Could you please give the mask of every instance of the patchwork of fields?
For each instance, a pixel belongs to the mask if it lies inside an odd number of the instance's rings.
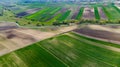
[[[62,34],[39,42],[35,43],[30,46],[23,48],[8,54],[1,57],[0,58],[0,66],[3,67],[37,67],[41,66],[42,67],[69,67],[67,66],[74,67],[119,67],[120,61],[119,63],[120,56],[119,45],[97,40],[89,38],[76,34],[72,32],[67,33],[63,34]]]
[[[63,24],[69,25],[67,24],[72,23],[77,22],[78,23],[82,21],[82,20],[88,22],[86,21],[90,21],[89,20],[99,24],[100,23],[119,23],[120,19],[119,20],[120,14],[120,8],[119,10],[118,6],[112,5],[95,5],[85,6],[85,7],[81,5],[75,4],[48,4],[44,5],[46,4],[32,3],[34,4],[30,4],[26,5],[24,4],[12,7],[6,7],[6,9],[9,9],[4,11],[5,16],[4,14],[1,18],[0,16],[0,19],[1,21],[5,20],[7,21],[16,22],[20,25],[25,26],[42,26],[47,25],[45,26],[54,25],[65,25]],[[9,13],[10,16],[9,17],[5,14]],[[96,21],[100,21],[101,22],[96,22]],[[89,22],[87,23],[91,23],[93,22]]]
[[[93,7],[77,7],[73,9],[73,7],[68,8],[66,7],[62,8],[64,7],[47,7],[42,9],[37,12],[30,15],[28,15],[22,18],[25,18],[32,21],[38,21],[41,26],[41,24],[48,25],[53,25],[55,23],[61,24],[69,20],[77,20],[79,21],[83,19],[84,20],[104,20],[115,21],[119,21],[120,19],[119,20],[120,15],[119,17],[120,13],[120,9],[118,7],[111,5],[113,6],[109,5],[111,6],[100,6],[102,7],[98,6],[100,7],[95,6]],[[75,10],[76,8],[76,12]]]

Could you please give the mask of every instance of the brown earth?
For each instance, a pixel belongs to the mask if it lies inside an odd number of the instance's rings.
[[[95,19],[94,12],[94,8],[92,8],[86,7],[84,10],[82,18],[85,19],[89,20],[90,19]]]
[[[15,25],[12,26],[10,26],[14,28],[5,28],[10,25],[4,24],[6,25],[1,25],[0,28],[2,28],[0,31],[0,56],[1,56],[10,52],[14,51],[18,49],[23,48],[32,44],[39,41],[52,37],[68,31],[72,30],[77,28],[77,26],[64,27],[56,29],[55,31],[47,32],[43,31],[45,32],[39,30],[35,30],[26,28],[21,28],[17,27],[17,28],[13,26]]]
[[[98,25],[88,25],[86,26],[85,26],[79,29],[75,30],[74,31],[81,34],[93,37],[103,39],[110,41],[119,41],[120,43],[120,29],[119,31],[120,27],[120,26],[108,26],[102,25],[104,26],[100,25],[102,26]]]

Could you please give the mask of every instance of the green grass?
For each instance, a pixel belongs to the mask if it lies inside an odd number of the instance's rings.
[[[67,67],[65,65],[54,56],[47,51],[43,48],[42,48],[39,46],[35,44],[30,46],[29,46],[25,48],[18,50],[9,54],[5,55],[1,57],[0,58],[0,67]]]
[[[99,45],[104,46],[102,45],[109,46],[118,48],[120,47],[119,45],[106,42],[102,41],[94,40],[89,39],[89,38],[78,35],[74,33],[69,33],[67,34],[71,34],[70,35],[62,35],[52,38],[48,39],[38,43],[39,44],[44,48],[45,48],[52,53],[62,60],[62,61],[72,67],[80,66],[81,67],[91,67],[92,64],[93,66],[94,67],[110,67],[117,66],[119,67],[119,63],[120,53],[109,49],[106,47],[101,47],[96,45]],[[86,64],[86,66],[83,65]],[[71,35],[72,35],[73,36],[69,36]]]
[[[49,8],[45,8],[33,14],[26,16],[27,19],[35,19],[39,17],[40,15],[49,10],[51,9]]]
[[[81,8],[80,9],[78,15],[76,17],[77,20],[80,20],[82,17],[84,9],[84,7],[83,7]]]
[[[94,7],[94,12],[96,20],[100,20],[100,17],[99,12],[97,7]]]
[[[69,16],[71,12],[71,10],[67,10],[64,14],[63,12],[63,15],[57,20],[61,22],[67,19],[68,15]]]
[[[4,6],[0,5],[0,12],[1,16],[3,12],[3,7]]]
[[[115,8],[113,7],[115,6],[105,6],[104,5],[103,10],[108,18],[109,20],[116,21],[120,20],[120,12]]]
[[[58,14],[48,21],[43,23],[43,24],[48,25],[52,25],[54,21],[55,22],[56,22],[58,18],[62,16],[62,13],[60,13]]]

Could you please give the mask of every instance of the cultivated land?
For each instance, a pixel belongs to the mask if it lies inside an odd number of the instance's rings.
[[[57,3],[26,3],[28,4],[23,3],[19,3],[16,5],[8,6],[4,6],[3,10],[3,14],[0,18],[0,67],[120,67],[120,36],[120,26],[118,25],[95,25],[83,24],[87,22],[92,24],[93,23],[99,24],[100,23],[112,23],[113,20],[115,24],[116,23],[119,23],[120,11],[116,6],[109,4],[111,5],[105,5],[103,6],[99,4],[92,4],[84,6],[85,5],[81,5],[78,3],[75,4],[71,3],[59,3],[55,2]],[[7,23],[2,23],[2,22],[6,22]],[[11,24],[10,22],[6,21],[11,21]]]
[[[0,52],[0,56],[4,55],[5,54],[13,51],[27,46],[31,44],[39,41],[42,40],[49,38],[64,32],[70,31],[77,28],[77,26],[64,27],[58,28],[60,27],[56,28],[56,27],[53,29],[57,28],[56,29],[54,33],[54,31],[52,31],[52,29],[49,28],[49,30],[51,30],[51,32],[48,32],[44,30],[45,31],[39,31],[26,28],[19,28],[18,25],[17,27],[15,23],[11,23],[7,22],[9,23],[0,23],[0,50],[1,48]]]
[[[89,19],[94,20],[95,19],[94,10],[94,8],[88,8],[90,7],[86,8],[85,8],[83,13],[83,17],[81,18],[86,19],[91,20]]]
[[[107,18],[101,7],[98,7],[98,9],[99,15],[102,20],[107,20]]]
[[[103,10],[108,18],[108,20],[113,20],[111,21],[119,20],[120,14],[118,10],[113,7],[115,6],[110,6],[112,5],[103,7]]]
[[[49,32],[42,32],[34,30],[21,28],[13,29],[9,29],[5,31],[3,30],[1,30],[1,34],[0,32],[2,38],[0,42],[1,43],[0,47],[1,47],[0,51],[2,56],[0,58],[0,66],[3,67],[21,67],[22,64],[22,67],[40,67],[38,66],[46,67],[50,67],[48,66],[54,67],[58,66],[59,67],[69,67],[67,66],[74,67],[79,67],[77,66],[84,67],[113,67],[117,66],[119,67],[120,46],[120,45],[111,43],[113,39],[115,40],[115,43],[119,43],[120,42],[119,37],[120,33],[119,30],[120,26],[108,25],[102,25],[104,26],[96,25],[82,25],[81,24],[80,29],[75,30],[75,32],[68,32],[66,31],[70,31],[75,29],[78,27],[74,26],[69,27],[57,28],[54,32],[54,30],[48,33]],[[97,37],[94,38],[102,39],[101,40],[98,40],[92,38],[95,36],[90,37],[90,38],[88,37],[89,35],[86,37],[87,34],[81,35],[84,33],[78,32],[84,29],[84,31],[91,31],[92,34],[94,34],[98,35],[98,37]],[[43,40],[42,41],[32,44],[34,40],[36,41],[41,40]],[[107,36],[103,38],[101,37],[99,37],[99,36],[103,36],[101,35]],[[109,41],[109,39],[112,40],[109,42],[104,42],[107,40]],[[8,51],[9,51],[8,54],[4,53]],[[105,31],[101,33],[98,33],[102,31]],[[106,35],[107,31],[109,34]],[[112,39],[109,38],[110,37],[108,36],[112,37]],[[7,45],[2,45],[3,43]],[[2,26],[4,25],[6,24],[2,24]],[[66,34],[63,32],[67,32]],[[59,34],[62,33],[64,34]],[[112,36],[109,35],[114,35]],[[50,39],[45,39],[48,38]],[[103,39],[103,41],[100,41],[102,40]],[[18,49],[20,50],[15,50]],[[7,55],[2,55],[5,54]],[[8,39],[7,37],[8,35]],[[31,46],[30,44],[31,42]]]
[[[87,26],[83,26],[82,28],[75,30],[76,32],[84,35],[91,36],[91,37],[105,40],[109,42],[112,42],[119,43],[120,39],[119,40],[120,36],[119,38],[120,32],[119,33],[120,28],[119,30],[120,26],[118,25],[85,25]]]
[[[66,66],[75,67],[79,66],[82,67],[101,67],[112,67],[119,66],[119,60],[120,52],[119,45],[106,42],[97,40],[95,41],[94,41],[95,39],[88,38],[74,33],[73,32],[69,32],[49,39],[41,41],[31,45],[31,46],[26,47],[11,53],[1,57],[1,63],[5,63],[3,65],[7,67],[8,67],[7,63],[9,63],[9,66],[20,66],[20,64],[23,64],[24,67],[31,67],[36,66],[36,67],[40,66],[47,67],[52,66],[50,67],[55,67],[56,65],[60,67],[68,67]],[[4,61],[4,59],[8,60],[9,61]],[[15,60],[12,60],[13,56]],[[13,63],[10,63],[11,62]],[[57,64],[54,64],[55,63]]]
[[[16,22],[22,26],[43,26],[60,25],[66,25],[64,24],[69,25],[70,23],[74,23],[76,22],[78,23],[82,21],[83,20],[98,21],[98,20],[103,22],[98,23],[99,22],[95,22],[97,23],[99,24],[104,23],[102,24],[107,23],[105,24],[110,23],[118,23],[120,15],[120,8],[119,10],[118,6],[112,5],[110,4],[106,5],[96,4],[92,4],[88,6],[81,5],[77,4],[67,3],[31,3],[27,4],[23,3],[25,4],[17,4],[16,6],[12,5],[12,7],[8,6],[5,6],[5,7],[3,11],[3,16],[0,16],[0,21]],[[89,22],[87,23],[91,23],[91,24],[93,23]]]
[[[78,14],[77,13],[76,19],[79,20],[81,19],[84,11],[84,7],[81,7]]]
[[[3,7],[4,6],[0,5],[0,14],[2,17],[3,13]]]

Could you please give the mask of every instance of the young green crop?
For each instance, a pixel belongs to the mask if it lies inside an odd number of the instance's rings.
[[[94,7],[94,12],[96,20],[100,20],[100,17],[99,12],[97,7]]]
[[[82,17],[84,11],[84,7],[81,7],[77,16],[76,17],[77,20],[80,20]]]

